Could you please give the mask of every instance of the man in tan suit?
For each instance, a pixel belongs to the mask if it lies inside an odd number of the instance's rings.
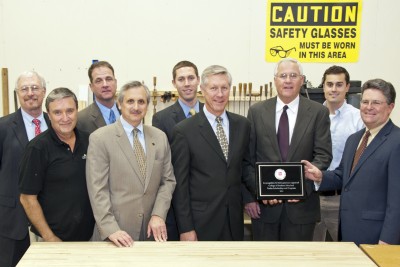
[[[167,241],[167,235],[165,221],[176,182],[171,162],[171,156],[169,144],[166,135],[160,130],[151,126],[143,125],[142,120],[145,117],[150,99],[150,93],[147,87],[139,82],[135,81],[126,84],[121,88],[118,98],[118,103],[122,116],[113,124],[100,128],[91,134],[88,151],[86,168],[88,191],[96,223],[93,240],[110,240],[118,246],[131,246],[134,240],[146,240]]]

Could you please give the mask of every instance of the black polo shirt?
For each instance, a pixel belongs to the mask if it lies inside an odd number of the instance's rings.
[[[88,134],[75,129],[76,138],[74,151],[72,153],[69,145],[60,140],[52,128],[50,128],[32,140],[26,147],[21,163],[19,180],[20,192],[24,194],[33,195],[37,195],[46,220],[53,233],[64,241],[86,241],[90,239],[92,235],[94,226],[94,219],[88,195],[85,172],[86,156],[88,145]],[[35,234],[39,235],[38,231],[32,226],[32,230]]]

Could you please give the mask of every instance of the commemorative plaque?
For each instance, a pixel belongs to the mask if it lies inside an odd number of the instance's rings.
[[[301,199],[305,197],[305,189],[304,166],[301,162],[286,162],[280,163],[262,162],[256,162],[256,175],[257,197],[259,200],[268,199]]]

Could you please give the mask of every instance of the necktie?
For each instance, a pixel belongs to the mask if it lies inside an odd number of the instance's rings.
[[[192,107],[189,111],[189,114],[192,116],[194,116],[196,113],[195,109],[193,108]]]
[[[222,119],[221,117],[217,117],[216,119],[217,125],[216,130],[217,134],[217,138],[219,142],[226,160],[228,159],[228,143],[227,138],[223,129],[222,124]]]
[[[352,166],[352,169],[351,171],[352,173],[359,160],[362,154],[366,148],[368,143],[368,139],[370,135],[370,131],[368,130],[365,134],[362,140],[360,145],[357,150],[355,154]]]
[[[38,119],[33,119],[32,121],[35,126],[35,136],[39,135],[41,133],[40,124],[40,120]]]
[[[289,148],[289,126],[287,112],[288,107],[289,106],[285,105],[279,121],[277,137],[280,150],[281,156],[283,162],[286,162]]]
[[[133,139],[134,151],[138,165],[139,165],[140,172],[142,177],[141,178],[144,182],[146,175],[146,159],[144,151],[142,146],[139,140],[138,135],[139,129],[135,128],[134,127],[133,134]]]
[[[110,112],[109,119],[110,124],[114,123],[116,120],[115,114],[113,110],[111,108]]]

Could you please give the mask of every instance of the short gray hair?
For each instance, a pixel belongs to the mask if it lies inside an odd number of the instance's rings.
[[[16,92],[18,89],[18,85],[19,81],[23,78],[26,78],[36,76],[40,81],[41,85],[43,89],[46,89],[46,83],[44,78],[35,71],[23,71],[18,77],[15,84],[15,88]]]
[[[57,100],[69,97],[72,97],[75,103],[77,110],[78,108],[78,101],[76,96],[70,89],[62,87],[60,87],[55,89],[50,92],[46,99],[45,106],[48,113],[49,111],[49,104],[54,101]]]
[[[229,85],[230,87],[232,84],[232,77],[228,70],[224,67],[219,65],[211,65],[204,70],[201,76],[201,86],[203,86],[207,85],[208,81],[208,77],[214,75],[226,75],[228,79]]]
[[[285,58],[283,59],[282,59],[276,64],[274,72],[274,76],[277,75],[277,71],[279,66],[280,66],[280,64],[285,62],[289,62],[297,64],[298,67],[300,72],[300,75],[303,75],[303,70],[300,62],[297,60],[293,58]]]
[[[123,85],[120,90],[118,96],[118,101],[120,104],[124,102],[123,101],[126,91],[132,88],[136,88],[143,87],[145,90],[146,94],[147,104],[149,104],[151,95],[149,90],[147,86],[139,81],[132,81]]]

